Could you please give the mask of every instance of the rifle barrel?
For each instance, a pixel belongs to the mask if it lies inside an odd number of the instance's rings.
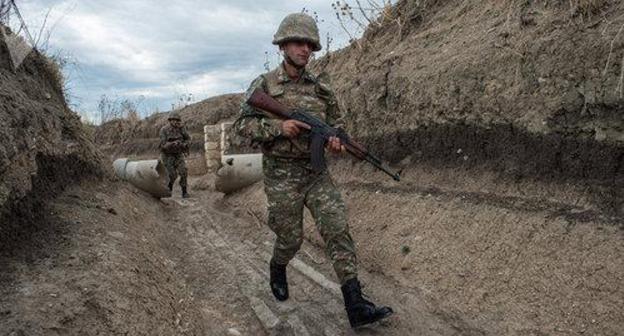
[[[273,114],[283,119],[295,119],[308,124],[318,131],[326,140],[331,136],[338,136],[346,147],[347,151],[358,159],[367,161],[377,168],[383,171],[397,181],[401,181],[398,173],[393,173],[388,166],[379,159],[373,155],[363,146],[351,140],[348,135],[341,130],[332,127],[320,120],[301,111],[292,111],[273,98],[262,90],[258,88],[251,95],[246,102],[250,105]]]

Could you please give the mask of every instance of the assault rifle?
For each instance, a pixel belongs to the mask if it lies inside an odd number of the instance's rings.
[[[189,146],[183,142],[183,137],[179,136],[181,137],[169,137],[163,147],[163,149],[171,154],[183,153],[188,155],[189,153]]]
[[[400,181],[399,173],[392,172],[389,167],[378,158],[372,154],[363,146],[352,140],[344,130],[332,127],[323,121],[302,109],[298,109],[290,110],[260,89],[256,89],[246,102],[251,106],[266,111],[283,119],[291,119],[300,121],[310,126],[311,140],[311,161],[313,169],[318,172],[322,171],[326,169],[326,164],[324,156],[324,147],[330,137],[337,137],[348,153],[361,160],[365,160],[390,176],[395,180]]]

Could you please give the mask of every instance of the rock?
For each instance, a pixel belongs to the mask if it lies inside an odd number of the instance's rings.
[[[228,335],[235,336],[240,336],[242,335],[238,330],[234,328],[232,328],[228,329]]]

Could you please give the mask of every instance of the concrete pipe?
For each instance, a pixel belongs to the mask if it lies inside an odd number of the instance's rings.
[[[125,181],[127,181],[139,189],[147,192],[157,198],[170,197],[171,193],[167,187],[167,174],[166,169],[162,163],[158,160],[148,160],[132,161],[126,158],[121,158],[114,161],[113,165],[115,173],[118,177]]]
[[[262,164],[262,153],[256,153],[254,154],[246,154],[226,155],[222,156],[222,167],[217,171],[215,181],[215,189],[226,194],[230,193],[250,185],[263,179]]]

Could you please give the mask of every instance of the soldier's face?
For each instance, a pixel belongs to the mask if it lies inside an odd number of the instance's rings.
[[[286,56],[289,57],[292,62],[295,66],[302,67],[306,66],[308,64],[313,48],[312,44],[306,41],[291,41],[286,43],[281,47]]]
[[[179,128],[181,125],[181,121],[176,119],[173,119],[169,120],[169,121],[172,127],[174,127]]]

